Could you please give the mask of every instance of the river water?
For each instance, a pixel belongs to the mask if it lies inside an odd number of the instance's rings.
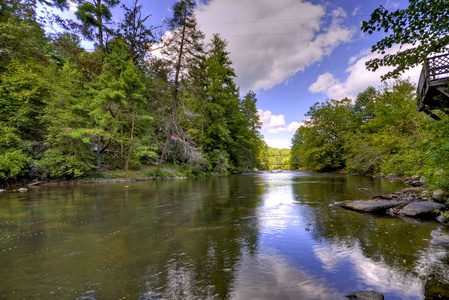
[[[31,188],[25,193],[3,192],[0,197],[0,299],[346,299],[343,294],[357,290],[375,290],[383,293],[387,299],[424,299],[426,282],[431,280],[448,281],[448,249],[430,243],[430,232],[438,227],[437,222],[417,223],[396,218],[367,215],[344,210],[334,204],[339,201],[364,198],[395,191],[405,186],[387,180],[350,175],[280,172],[189,180],[40,187]]]

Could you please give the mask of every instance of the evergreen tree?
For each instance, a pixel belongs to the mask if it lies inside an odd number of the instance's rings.
[[[124,4],[121,5],[124,11],[124,18],[119,25],[119,34],[128,46],[129,52],[129,57],[131,57],[134,63],[141,68],[144,68],[146,64],[145,59],[148,55],[151,46],[156,43],[154,34],[155,26],[147,26],[146,23],[151,15],[142,16],[142,5],[138,5],[138,0],[134,0],[133,5],[129,7]]]
[[[258,167],[261,168],[261,162],[260,157],[263,150],[263,144],[262,137],[259,131],[262,125],[257,111],[256,104],[257,102],[256,95],[253,91],[249,91],[240,103],[240,111],[244,120],[244,126],[241,127],[242,133],[240,137],[239,145],[241,150],[241,161],[243,169],[247,170],[254,167]]]
[[[209,49],[205,62],[206,96],[203,107],[203,119],[201,133],[198,139],[203,149],[208,155],[213,166],[219,164],[228,164],[228,158],[230,161],[230,167],[237,167],[239,163],[238,151],[240,147],[237,143],[237,137],[240,132],[239,126],[243,126],[244,120],[239,108],[238,89],[234,82],[235,75],[229,55],[226,50],[227,42],[215,34],[212,39],[209,45]]]
[[[144,95],[145,87],[142,82],[137,68],[128,56],[128,48],[120,39],[112,42],[112,52],[106,56],[102,72],[97,81],[93,86],[91,108],[90,114],[97,129],[102,133],[96,137],[97,169],[101,170],[102,155],[108,148],[113,165],[123,165],[126,171],[129,167],[131,159],[136,159],[136,164],[141,156],[153,156],[151,141],[151,123],[153,118],[146,113],[146,99]]]
[[[82,33],[87,40],[95,42],[95,43],[101,51],[104,51],[108,41],[114,36],[113,30],[108,26],[112,19],[111,9],[121,2],[118,0],[79,0],[78,10],[75,14],[82,23],[79,25],[72,23],[73,26],[80,28]]]
[[[194,14],[195,3],[191,0],[180,0],[173,5],[173,16],[168,23],[169,34],[167,34],[163,41],[164,46],[162,52],[172,64],[173,85],[171,102],[168,108],[168,116],[166,124],[166,141],[162,148],[161,161],[164,161],[169,153],[176,145],[180,145],[184,148],[188,148],[192,146],[192,141],[187,135],[185,131],[180,125],[180,117],[183,112],[184,106],[184,101],[182,98],[182,92],[181,79],[203,59],[203,43],[204,35],[199,29]]]

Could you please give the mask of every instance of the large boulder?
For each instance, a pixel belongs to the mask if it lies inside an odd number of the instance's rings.
[[[401,215],[417,218],[426,218],[433,217],[436,215],[435,211],[438,210],[444,209],[445,205],[441,204],[431,201],[420,201],[418,202],[413,202],[407,205],[398,212]]]
[[[348,201],[341,204],[341,207],[352,210],[361,212],[370,213],[384,213],[388,210],[392,208],[402,207],[408,203],[407,201],[403,200],[356,200],[352,201]]]
[[[348,299],[355,300],[384,300],[384,298],[383,294],[373,291],[355,291],[357,292],[352,292],[345,295]]]

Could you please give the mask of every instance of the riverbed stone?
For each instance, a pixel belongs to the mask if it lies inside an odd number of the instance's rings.
[[[402,200],[356,200],[352,201],[349,201],[341,203],[341,207],[352,210],[361,212],[370,213],[381,213],[386,211],[391,208],[401,207],[407,204],[409,202]]]
[[[437,215],[436,220],[439,222],[447,226],[449,225],[449,219],[444,215],[446,214],[442,214],[438,216]]]
[[[432,240],[431,238],[431,243],[442,246],[447,247],[449,247],[449,232],[441,230],[442,229],[432,230],[431,234]]]
[[[384,295],[378,292],[374,291],[354,291],[356,292],[352,292],[345,295],[348,299],[355,300],[384,300]]]
[[[439,189],[437,190],[435,190],[432,195],[432,199],[436,202],[441,203],[443,203],[445,199],[444,200],[445,192],[443,190]]]
[[[436,215],[435,210],[440,210],[446,207],[442,204],[431,201],[420,201],[418,202],[413,202],[407,205],[398,212],[401,216],[402,215],[410,217],[421,218],[432,217]]]

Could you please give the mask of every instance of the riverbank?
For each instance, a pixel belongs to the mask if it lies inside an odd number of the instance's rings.
[[[12,182],[6,182],[0,183],[0,189],[14,189],[18,190],[20,188],[43,185],[63,185],[78,184],[101,183],[128,182],[163,180],[175,180],[201,176],[207,176],[204,174],[193,174],[189,172],[183,166],[177,165],[151,166],[143,166],[138,170],[131,170],[125,171],[121,169],[113,169],[105,168],[99,173],[84,177],[64,178],[42,179],[23,179]]]

